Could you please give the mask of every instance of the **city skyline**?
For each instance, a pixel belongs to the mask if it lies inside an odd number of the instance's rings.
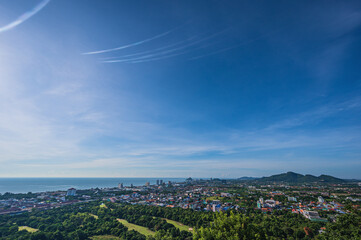
[[[183,1],[123,1],[18,0],[0,2],[0,144],[0,177],[161,177],[234,178],[245,176],[262,177],[289,171],[317,175],[326,174],[342,178],[361,178],[361,80],[360,63],[361,3],[357,1],[338,2],[307,1],[300,3],[295,2]]]

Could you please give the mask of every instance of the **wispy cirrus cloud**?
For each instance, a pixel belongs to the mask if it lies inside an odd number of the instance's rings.
[[[360,167],[360,163],[356,157],[347,158],[347,162],[337,161],[337,158],[327,159],[311,156],[301,158],[296,156],[284,155],[280,155],[277,159],[267,156],[253,158],[249,157],[213,158],[201,158],[196,161],[187,159],[181,161],[171,160],[168,158],[159,157],[105,158],[98,158],[86,161],[71,162],[63,163],[46,162],[36,163],[15,163],[16,168],[56,169],[61,172],[65,171],[82,174],[84,168],[91,172],[96,171],[98,177],[184,177],[185,172],[188,176],[197,177],[210,177],[214,176],[221,177],[229,177],[233,178],[239,176],[249,175],[261,177],[270,174],[278,173],[281,171],[296,171],[318,175],[322,174],[324,169],[335,169],[346,168],[350,166],[355,166]],[[342,176],[347,178],[347,175]]]
[[[90,55],[99,54],[117,51],[133,47],[147,43],[157,39],[160,38],[164,37],[175,31],[175,30],[179,28],[180,27],[177,27],[172,29],[156,35],[142,40],[127,44],[123,45],[118,47],[100,50],[87,52],[83,53],[85,55]]]
[[[158,16],[156,21],[144,24],[144,19],[154,19],[154,15],[137,7],[115,1],[111,8],[103,8],[104,3],[99,1],[84,10],[83,3],[53,0],[54,8],[47,8],[50,14],[38,14],[39,21],[50,22],[34,29],[13,32],[0,39],[0,153],[0,176],[155,176],[236,177],[242,175],[260,175],[291,170],[309,173],[312,168],[325,169],[345,167],[346,171],[360,171],[361,128],[357,120],[361,112],[360,101],[355,77],[360,76],[355,66],[359,59],[356,53],[348,57],[348,51],[359,37],[355,30],[360,27],[360,11],[348,4],[344,9],[322,4],[326,11],[310,13],[310,8],[301,3],[295,12],[279,13],[276,20],[272,9],[263,9],[258,20],[246,10],[239,9],[225,19],[210,19],[212,14],[204,17],[204,22],[180,31],[168,30],[170,25],[175,26],[191,18],[177,7],[180,17]],[[111,48],[80,54],[96,46],[106,46],[111,41],[133,35],[135,31],[154,33]],[[342,64],[351,66],[333,90],[333,97],[322,93],[322,86],[316,82],[331,82],[342,70]],[[14,28],[40,11],[49,1],[32,0],[41,4],[1,30],[6,31]],[[135,64],[99,64],[93,56],[102,61],[115,61],[127,63],[149,62],[143,66]],[[176,65],[166,61],[167,66],[151,62],[174,58],[183,61]],[[207,6],[212,3],[200,1],[198,6]],[[200,59],[192,62],[187,61],[187,56]],[[57,11],[69,11],[64,18]],[[309,95],[323,96],[316,100]],[[250,18],[247,24],[237,24]],[[274,40],[274,46],[267,45]],[[23,6],[15,6],[18,11]],[[282,64],[278,68],[272,64]],[[173,3],[182,5],[183,1]],[[173,21],[161,21],[168,18]]]
[[[51,0],[42,0],[41,2],[32,9],[19,16],[16,20],[4,26],[0,27],[0,33],[10,30],[16,27],[24,22],[36,14],[44,8],[50,1]]]
[[[38,54],[39,46],[33,43],[32,48],[25,51],[11,45],[2,49],[0,56],[0,64],[3,68],[0,72],[0,143],[1,163],[8,163],[21,160],[29,161],[33,159],[53,161],[57,159],[67,159],[71,157],[90,156],[91,154],[83,154],[81,148],[81,142],[103,129],[99,122],[103,120],[104,114],[92,107],[96,96],[90,93],[83,82],[97,72],[92,68],[70,56],[62,55],[61,61],[55,61],[52,55],[47,50],[41,58]],[[29,78],[29,71],[33,75]]]
[[[360,97],[356,97],[342,102],[334,103],[329,103],[325,105],[317,107],[318,108],[296,114],[276,123],[272,124],[266,128],[266,130],[287,129],[308,125],[316,124],[322,121],[331,117],[336,116],[345,112],[350,111],[357,111],[361,110],[361,101]]]

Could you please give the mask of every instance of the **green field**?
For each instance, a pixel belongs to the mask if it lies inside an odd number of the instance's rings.
[[[221,200],[224,198],[222,197],[217,196],[213,196],[211,197],[207,197],[206,200],[209,201],[217,200]]]
[[[145,227],[137,225],[130,223],[124,219],[116,219],[120,222],[125,226],[127,227],[129,231],[132,230],[134,230],[146,236],[150,235],[153,236],[155,235],[155,232],[152,231]]]
[[[89,215],[94,217],[96,219],[100,218],[96,215],[89,213]]]
[[[179,222],[163,218],[165,219],[163,220],[165,220],[169,223],[173,225],[177,228],[182,231],[186,231],[191,232],[194,230],[192,228]]]
[[[96,236],[90,237],[90,239],[95,240],[122,240],[121,238],[109,235],[104,235],[100,236]]]
[[[25,230],[32,233],[38,231],[38,229],[33,228],[26,226],[19,226],[18,231]]]

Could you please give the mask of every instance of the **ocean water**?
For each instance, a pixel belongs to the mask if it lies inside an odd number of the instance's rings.
[[[84,189],[96,188],[96,187],[100,188],[117,187],[119,183],[123,183],[124,186],[129,186],[132,184],[135,186],[139,186],[143,185],[147,182],[150,182],[150,184],[155,184],[158,179],[163,180],[163,182],[168,183],[168,181],[175,182],[181,182],[185,180],[185,178],[0,178],[0,193],[10,192],[13,193],[43,192],[47,191],[66,190],[69,188]]]

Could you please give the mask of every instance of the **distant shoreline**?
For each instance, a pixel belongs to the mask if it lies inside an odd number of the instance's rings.
[[[82,189],[101,188],[117,188],[119,183],[123,183],[124,186],[129,186],[133,183],[133,186],[142,186],[148,182],[151,184],[155,184],[158,179],[168,183],[168,181],[175,182],[180,182],[185,180],[187,178],[0,178],[0,193],[3,194],[9,192],[15,194],[25,194],[29,192],[35,193],[55,191],[64,191],[70,188]]]

